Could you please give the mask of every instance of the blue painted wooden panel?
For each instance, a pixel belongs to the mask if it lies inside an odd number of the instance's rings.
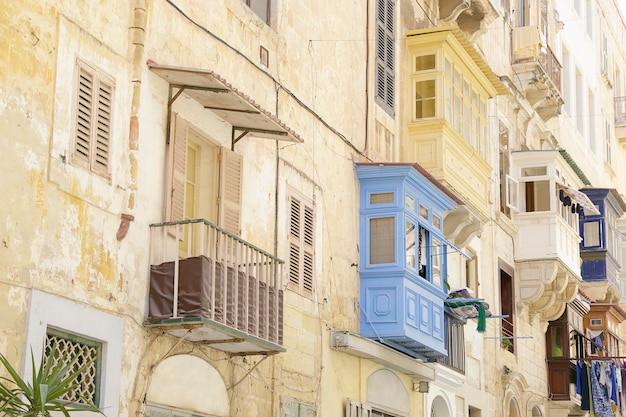
[[[600,259],[598,260],[591,260],[583,261],[581,269],[582,277],[585,281],[603,281],[607,279],[606,272],[606,259]]]
[[[375,339],[383,339],[391,345],[397,344],[413,352],[415,356],[420,356],[422,352],[432,352],[428,355],[446,355],[444,328],[444,310],[443,301],[445,297],[444,292],[433,291],[433,285],[424,280],[418,281],[404,277],[388,278],[361,279],[361,335]]]

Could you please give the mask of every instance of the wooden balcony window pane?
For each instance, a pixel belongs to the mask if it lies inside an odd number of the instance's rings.
[[[387,217],[385,218],[378,218],[370,219],[370,264],[376,264],[391,263],[395,262],[395,256],[394,258],[395,248],[394,217]]]
[[[583,243],[584,247],[596,247],[600,246],[600,221],[595,221],[593,222],[585,222],[583,225],[583,236],[584,234]]]

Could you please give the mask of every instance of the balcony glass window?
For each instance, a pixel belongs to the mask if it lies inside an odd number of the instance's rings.
[[[415,119],[421,119],[435,116],[435,106],[436,102],[435,95],[435,80],[419,81],[415,83]]]
[[[601,225],[600,221],[592,221],[588,222],[583,222],[583,247],[589,248],[590,247],[599,247],[601,244],[600,238],[601,230]]]
[[[440,255],[441,249],[441,244],[439,240],[433,238],[432,241],[431,256],[430,256],[432,268],[432,282],[439,286],[441,283],[441,259]]]
[[[370,264],[376,264],[395,263],[395,240],[394,227],[395,217],[384,217],[382,218],[374,218],[370,219]]]
[[[436,67],[435,63],[436,63],[434,54],[430,54],[432,55],[418,56],[415,59],[415,71],[421,71],[435,69]]]
[[[420,206],[420,211],[419,213],[422,218],[427,220],[428,218],[428,209],[425,207],[421,205]]]
[[[374,193],[370,194],[370,204],[374,205],[377,204],[389,204],[393,203],[394,197],[394,193],[392,192],[387,192],[385,193]]]
[[[416,210],[416,203],[414,198],[408,195],[406,195],[405,198],[405,207],[409,210],[413,212],[417,211]]]
[[[486,101],[474,87],[470,79],[463,76],[461,71],[451,62],[445,58],[444,65],[443,83],[444,105],[443,111],[445,120],[452,124],[456,132],[477,152],[485,159],[487,156],[487,114]]]
[[[432,223],[435,228],[439,230],[441,229],[441,220],[438,216],[434,215],[432,217]]]
[[[418,255],[418,274],[420,277],[428,280],[427,267],[428,266],[427,259],[428,252],[427,243],[429,239],[430,235],[426,229],[419,225],[418,230]]]
[[[406,262],[406,266],[409,268],[415,269],[415,260],[416,238],[416,229],[415,225],[411,222],[406,222],[405,229],[405,244]]]

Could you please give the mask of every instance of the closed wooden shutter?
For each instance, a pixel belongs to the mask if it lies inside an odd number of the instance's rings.
[[[394,107],[395,101],[394,92],[395,74],[394,70],[395,60],[395,7],[394,0],[377,0],[376,42],[376,102],[387,112],[392,116],[394,115]]]
[[[314,213],[312,205],[305,202],[301,199],[294,196],[290,197],[289,216],[289,282],[300,291],[307,293],[312,293],[314,288]]]
[[[93,102],[93,75],[84,69],[79,67],[78,72],[77,99],[77,118],[74,161],[89,167],[89,161],[92,126]]]
[[[168,221],[179,221],[184,219],[185,207],[185,193],[186,167],[188,132],[188,122],[174,114],[172,127],[173,137],[171,141],[171,158],[170,156],[171,164],[169,183],[169,188]]]
[[[240,227],[241,211],[242,180],[243,174],[243,157],[225,147],[221,147],[219,155],[219,177],[218,200],[218,225],[237,236],[241,235]]]
[[[109,148],[111,124],[111,105],[113,86],[100,79],[98,86],[98,100],[97,107],[96,126],[94,138],[94,150],[92,156],[92,169],[96,172],[107,174],[109,166]]]
[[[303,284],[303,290],[307,292],[313,292],[313,261],[314,225],[313,209],[306,205],[303,210],[304,212],[302,228],[303,228],[303,268],[302,272]]]
[[[84,64],[78,62],[77,67],[76,106],[76,120],[74,142],[73,162],[103,176],[108,176],[110,160],[110,147],[112,120],[112,103],[114,88],[113,82],[107,79]]]

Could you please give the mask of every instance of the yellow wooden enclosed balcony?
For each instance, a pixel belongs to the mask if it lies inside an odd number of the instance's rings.
[[[407,107],[410,111],[408,122],[407,152],[403,153],[403,162],[416,162],[458,195],[483,219],[488,218],[489,204],[489,179],[492,168],[488,163],[489,157],[487,100],[499,94],[506,94],[507,90],[459,28],[451,27],[441,27],[408,32],[406,38],[409,60],[410,76],[406,87],[409,91]]]

